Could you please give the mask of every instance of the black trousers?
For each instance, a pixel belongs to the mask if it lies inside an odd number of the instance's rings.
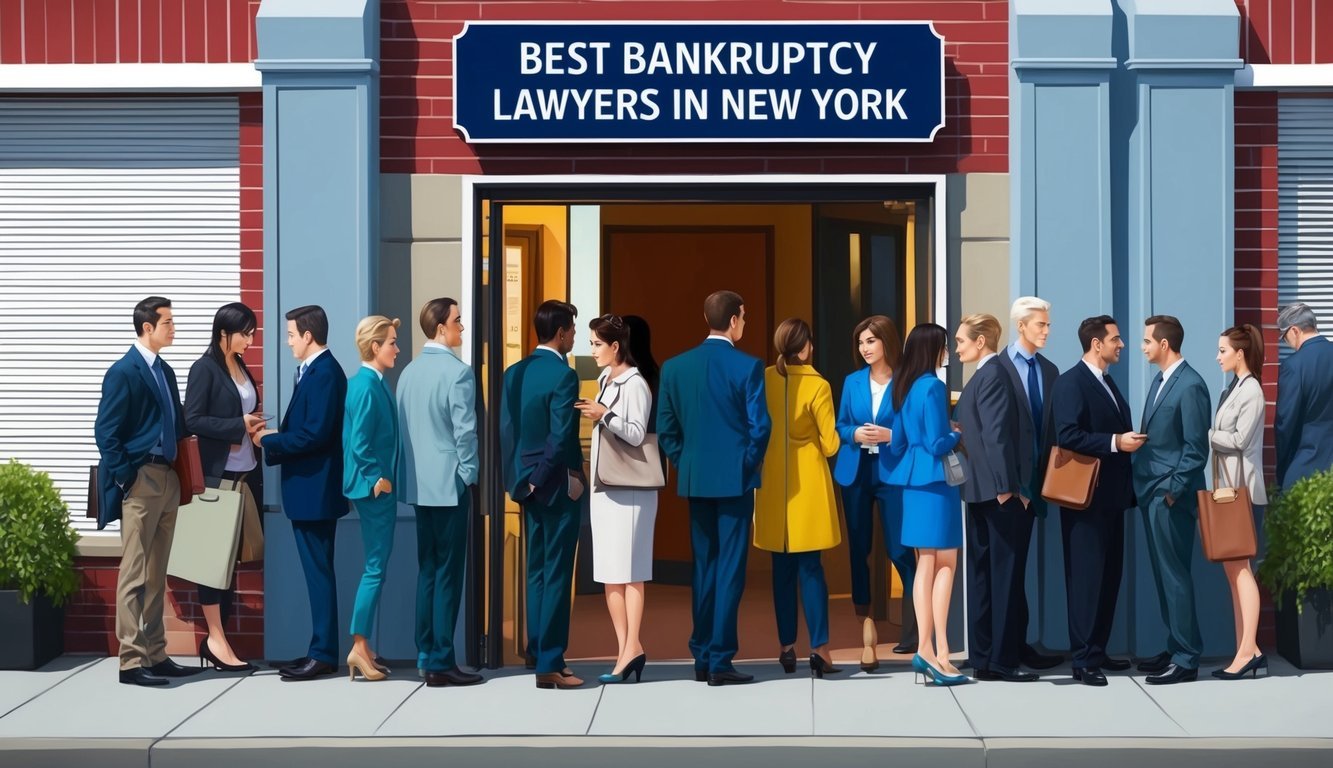
[[[967,549],[970,664],[977,670],[987,670],[993,667],[1012,671],[1020,665],[1026,638],[1026,605],[1025,582],[1026,558],[1034,520],[1032,513],[1016,494],[1003,506],[996,500],[968,505]]]
[[[1124,543],[1124,512],[1093,509],[1078,511],[1061,507],[1061,519],[1069,633],[1073,668],[1100,668],[1105,660],[1123,571]]]

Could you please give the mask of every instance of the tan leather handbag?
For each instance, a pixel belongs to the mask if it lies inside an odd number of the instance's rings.
[[[599,487],[637,489],[659,489],[665,486],[665,478],[656,434],[647,434],[639,446],[631,445],[605,428],[600,428],[599,435],[598,465],[595,470]]]
[[[1085,510],[1091,505],[1100,469],[1100,459],[1075,452],[1055,445],[1051,451],[1041,493],[1043,500],[1073,510]]]
[[[1257,552],[1257,537],[1254,523],[1253,510],[1248,488],[1244,484],[1244,456],[1240,457],[1239,471],[1241,476],[1233,483],[1222,467],[1216,452],[1213,459],[1213,491],[1201,490],[1197,492],[1200,533],[1205,556],[1212,562],[1220,562],[1251,559]],[[1219,469],[1223,475],[1219,480]]]

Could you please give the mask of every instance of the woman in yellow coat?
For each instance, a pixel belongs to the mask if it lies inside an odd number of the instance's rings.
[[[773,429],[763,464],[761,486],[756,492],[754,535],[755,546],[773,554],[773,595],[781,652],[778,660],[788,674],[796,671],[797,591],[799,586],[811,647],[809,661],[812,676],[820,677],[842,671],[832,666],[828,653],[828,592],[819,552],[838,545],[841,539],[834,486],[828,461],[840,448],[830,384],[809,365],[812,349],[810,326],[802,320],[791,317],[780,324],[773,339],[779,358],[765,373],[766,398]]]

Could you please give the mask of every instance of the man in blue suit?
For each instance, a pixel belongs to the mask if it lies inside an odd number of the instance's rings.
[[[1208,435],[1211,424],[1211,399],[1204,380],[1179,354],[1185,333],[1177,317],[1156,314],[1146,320],[1142,347],[1148,362],[1160,368],[1149,387],[1140,429],[1149,439],[1133,457],[1133,484],[1145,524],[1146,543],[1162,614],[1167,630],[1167,650],[1139,664],[1138,670],[1151,673],[1146,679],[1147,684],[1170,684],[1196,680],[1202,641],[1196,613],[1191,564],[1195,548],[1198,491],[1206,487],[1204,472],[1210,449]]]
[[[138,338],[126,354],[106,371],[93,432],[99,451],[99,529],[120,518],[123,551],[118,573],[115,629],[119,644],[119,682],[149,687],[166,685],[170,677],[182,677],[199,672],[176,664],[167,656],[163,614],[167,566],[180,498],[180,482],[170,463],[176,458],[177,442],[187,435],[175,372],[160,356],[160,351],[173,343],[175,329],[170,299],[150,296],[135,305],[133,322]]]
[[[693,630],[689,643],[695,662],[695,678],[712,686],[750,682],[753,676],[736,671],[732,663],[738,648],[737,622],[751,537],[755,489],[760,485],[761,465],[772,427],[766,404],[763,362],[734,348],[743,335],[745,322],[742,296],[730,291],[719,291],[707,297],[703,311],[711,333],[702,344],[667,361],[662,369],[657,421],[660,446],[678,471],[678,495],[688,498],[694,563],[692,587]]]
[[[1130,454],[1142,447],[1146,436],[1133,432],[1130,408],[1106,370],[1118,361],[1124,344],[1114,318],[1104,315],[1085,319],[1077,330],[1084,354],[1080,361],[1058,377],[1051,391],[1055,446],[1100,459],[1100,472],[1090,506],[1083,511],[1061,507],[1061,520],[1069,632],[1074,679],[1091,686],[1107,686],[1103,668],[1120,672],[1130,668],[1129,660],[1109,658],[1106,653],[1123,570],[1124,510],[1136,505],[1131,480]]]
[[[282,506],[293,527],[295,542],[307,583],[311,611],[312,637],[307,655],[278,670],[283,678],[304,681],[336,672],[338,654],[337,599],[334,569],[334,548],[337,520],[348,513],[348,503],[342,492],[343,474],[342,430],[347,382],[346,374],[327,348],[328,320],[323,308],[311,304],[287,312],[287,343],[300,363],[296,372],[294,390],[279,430],[255,432],[254,442],[265,450],[266,464],[281,466]]]
[[[574,557],[579,533],[580,499],[586,486],[575,405],[578,395],[578,376],[566,360],[574,345],[576,308],[567,302],[550,300],[539,306],[533,321],[539,346],[527,357],[504,371],[500,423],[503,479],[507,493],[523,508],[528,572],[526,617],[529,653],[534,654],[537,688],[577,688],[584,682],[567,669],[564,656],[568,643]]]
[[[1316,315],[1305,303],[1297,303],[1283,309],[1278,318],[1280,338],[1295,351],[1281,365],[1279,370],[1275,425],[1277,478],[1282,488],[1289,489],[1304,477],[1333,468],[1333,375],[1333,345],[1318,332]]]

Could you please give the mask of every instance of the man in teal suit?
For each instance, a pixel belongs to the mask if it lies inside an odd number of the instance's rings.
[[[1167,630],[1167,650],[1139,664],[1139,670],[1150,673],[1147,684],[1168,684],[1196,680],[1202,641],[1196,614],[1191,565],[1195,544],[1198,490],[1205,488],[1204,472],[1209,453],[1210,396],[1203,378],[1186,363],[1179,352],[1185,333],[1178,319],[1168,315],[1156,315],[1146,320],[1142,349],[1149,362],[1160,368],[1149,387],[1140,430],[1148,439],[1133,457],[1133,485],[1144,519],[1147,546],[1162,614]]]
[[[450,298],[435,298],[423,305],[418,322],[428,339],[419,356],[404,369],[398,383],[398,407],[403,454],[400,466],[400,497],[415,508],[419,568],[416,610],[418,664],[428,687],[480,684],[482,676],[458,669],[453,640],[463,590],[470,486],[476,483],[479,470],[474,377],[472,370],[451,351],[461,345],[463,328],[458,302]]]
[[[704,312],[711,333],[702,344],[669,360],[663,365],[657,419],[659,444],[678,471],[678,494],[689,499],[692,550],[694,561],[692,589],[693,630],[689,643],[695,662],[695,679],[713,686],[749,682],[754,677],[736,671],[732,663],[738,648],[737,621],[751,536],[755,489],[760,485],[761,465],[772,426],[766,405],[763,362],[734,348],[742,336],[745,324],[743,298],[732,291],[718,291],[706,298]]]
[[[578,535],[581,497],[586,485],[582,470],[583,457],[578,436],[578,414],[574,407],[578,394],[578,378],[566,359],[574,344],[576,308],[566,302],[550,300],[539,306],[533,322],[539,345],[530,355],[505,371],[500,405],[502,469],[506,492],[523,508],[527,549],[527,625],[529,653],[534,654],[538,688],[576,688],[583,682],[566,669],[564,655],[568,642],[573,564]]]

